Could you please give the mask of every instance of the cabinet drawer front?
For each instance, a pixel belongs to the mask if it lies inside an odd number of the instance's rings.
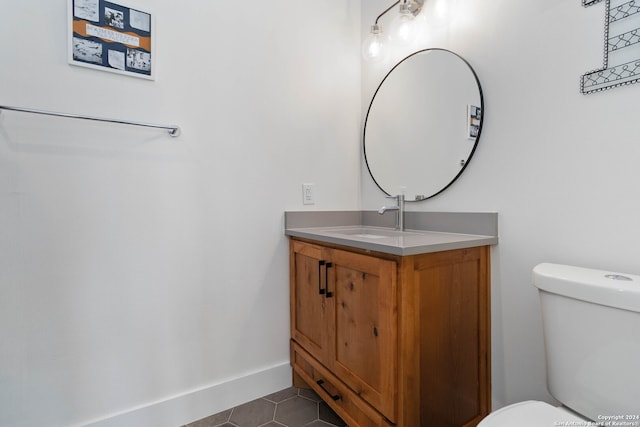
[[[298,345],[292,340],[291,345],[291,362],[294,370],[337,414],[351,427],[389,427],[393,426],[383,416],[359,397]]]

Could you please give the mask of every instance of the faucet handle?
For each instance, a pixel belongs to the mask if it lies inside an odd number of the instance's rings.
[[[393,199],[397,201],[403,201],[404,199],[404,194],[400,194],[393,196],[394,195],[390,195],[384,196],[389,199]]]

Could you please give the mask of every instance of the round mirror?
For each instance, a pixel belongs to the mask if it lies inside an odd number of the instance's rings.
[[[375,92],[367,113],[364,128],[364,153],[367,166],[372,177],[380,189],[389,195],[404,194],[407,201],[423,200],[441,193],[457,179],[470,161],[478,142],[482,128],[483,98],[479,80],[470,65],[459,55],[444,49],[427,49],[415,53],[400,61],[384,78]]]

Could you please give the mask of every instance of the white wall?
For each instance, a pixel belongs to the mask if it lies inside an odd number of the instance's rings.
[[[437,29],[434,21],[417,44],[381,65],[365,64],[363,70],[363,105],[367,105],[378,82],[395,61],[411,51],[428,47],[448,48],[465,57],[476,70],[483,87],[485,99],[485,122],[476,154],[460,179],[444,193],[432,199],[412,205],[410,209],[430,211],[498,211],[500,220],[500,243],[492,252],[493,387],[494,407],[526,399],[552,400],[546,391],[541,323],[537,293],[531,285],[530,273],[533,266],[544,261],[636,273],[640,272],[639,225],[640,200],[637,196],[640,169],[637,165],[640,149],[637,138],[637,101],[640,95],[640,86],[629,86],[586,96],[579,94],[579,75],[602,66],[604,3],[585,9],[579,0],[540,0],[531,2],[507,0],[458,0],[458,19]],[[376,209],[385,201],[363,168],[363,208]],[[363,2],[362,34],[389,2],[380,0]]]
[[[62,426],[85,423],[123,413],[113,424],[176,426],[290,384],[288,364],[288,252],[283,230],[284,210],[359,208],[360,0],[328,2],[284,0],[235,2],[205,1],[136,0],[135,7],[153,12],[156,19],[156,82],[67,65],[67,0],[10,1],[3,5],[0,33],[0,104],[116,118],[181,125],[184,135],[175,139],[157,131],[8,112],[0,114],[0,426]],[[301,183],[315,182],[317,203],[311,207],[302,206]],[[173,401],[181,403],[161,420],[153,417],[154,402]],[[195,400],[214,390],[226,390],[210,401]],[[242,378],[268,378],[248,387]]]

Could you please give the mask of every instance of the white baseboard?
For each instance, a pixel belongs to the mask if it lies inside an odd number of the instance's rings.
[[[78,425],[86,427],[178,427],[194,421],[291,386],[292,382],[291,367],[288,361],[278,365],[221,382],[198,390],[185,393],[171,398],[134,408],[130,410]]]

